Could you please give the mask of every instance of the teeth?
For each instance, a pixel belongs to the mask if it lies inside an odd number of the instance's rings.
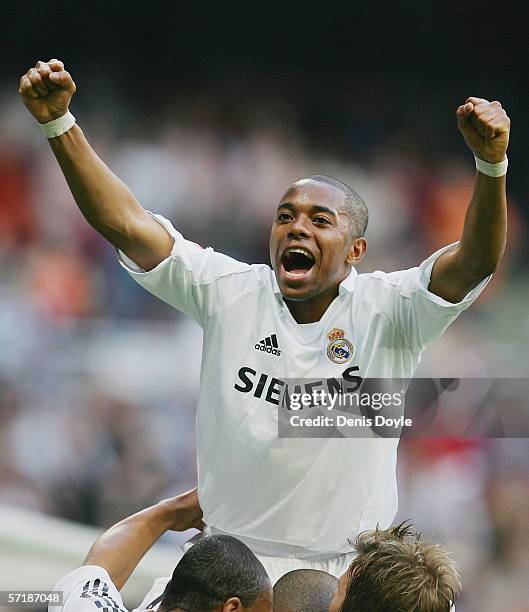
[[[287,250],[287,255],[289,255],[292,253],[297,253],[295,252],[302,254],[306,256],[312,261],[314,261],[314,258],[312,254],[308,251],[302,248],[294,247],[296,248],[291,248]]]

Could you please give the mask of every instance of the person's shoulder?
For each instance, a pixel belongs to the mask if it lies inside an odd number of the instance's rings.
[[[54,590],[61,590],[65,588],[65,585],[74,585],[87,580],[100,579],[111,582],[110,578],[107,571],[103,567],[95,565],[84,565],[74,569],[62,577],[57,583],[54,588]]]
[[[272,268],[268,264],[260,263],[253,264],[248,264],[250,269],[252,269],[255,273],[261,277],[267,279],[265,280],[269,280],[274,276],[274,272]]]
[[[274,272],[272,268],[267,264],[260,263],[258,264],[250,264],[249,269],[258,281],[258,283],[264,290],[273,292],[278,288]]]
[[[353,304],[356,304],[356,308],[359,312],[372,313],[376,312],[383,313],[392,321],[394,320],[395,303],[399,300],[408,298],[410,294],[410,286],[414,283],[410,280],[414,275],[417,269],[414,269],[400,270],[389,272],[378,270],[371,272],[359,274],[357,280],[353,294]],[[367,310],[364,309],[368,306]]]
[[[227,266],[219,273],[211,278],[209,282],[215,281],[217,285],[217,290],[230,298],[230,300],[235,299],[239,296],[250,294],[275,293],[276,287],[275,276],[272,269],[267,264],[242,264],[239,266]]]
[[[383,290],[384,288],[396,290],[401,287],[403,280],[408,276],[415,273],[419,268],[411,268],[409,269],[400,270],[389,272],[378,270],[371,272],[358,274],[358,283],[364,288],[371,288],[374,290]]]
[[[267,264],[250,264],[234,259],[230,256],[219,253],[208,247],[209,248],[204,250],[211,250],[219,260],[223,260],[224,265],[218,268],[218,277],[238,275],[247,276],[262,280],[264,282],[271,282],[274,275],[273,270]]]
[[[76,568],[61,578],[54,587],[53,591],[63,591],[63,604],[58,606],[48,606],[49,612],[85,612],[92,611],[94,607],[102,609],[111,602],[112,610],[116,612],[127,612],[118,590],[112,581],[108,573],[103,567],[91,565]]]

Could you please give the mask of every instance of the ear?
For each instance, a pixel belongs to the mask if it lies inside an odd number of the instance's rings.
[[[346,262],[350,265],[355,266],[361,262],[367,250],[367,240],[362,237],[353,240],[349,248],[347,255]]]
[[[238,597],[230,597],[224,604],[223,609],[222,607],[222,612],[236,612],[234,611],[240,612],[244,609],[242,603]]]

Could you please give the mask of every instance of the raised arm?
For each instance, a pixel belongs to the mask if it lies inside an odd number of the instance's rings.
[[[82,565],[96,565],[105,569],[118,590],[121,589],[142,558],[161,536],[168,530],[184,531],[193,527],[202,529],[202,511],[199,505],[196,488],[188,492],[171,499],[164,500],[121,521],[109,529],[95,542]]]
[[[477,170],[473,196],[467,210],[462,237],[457,248],[439,257],[433,268],[429,288],[431,292],[453,303],[461,301],[473,287],[496,270],[505,250],[507,226],[506,176],[490,176]],[[490,102],[484,99],[471,97],[457,111],[458,126],[467,144],[478,159],[493,164],[499,164],[505,160],[509,140],[510,120],[498,101]],[[496,171],[495,167],[487,171]]]
[[[116,177],[90,146],[81,129],[76,124],[63,134],[49,139],[50,144],[77,204],[87,221],[113,245],[121,250],[143,269],[149,270],[155,267],[170,254],[173,241],[165,229],[146,212],[125,184]],[[55,120],[68,113],[70,101],[76,90],[76,85],[61,61],[54,59],[47,62],[40,61],[21,78],[19,92],[26,107],[39,123],[44,124]]]

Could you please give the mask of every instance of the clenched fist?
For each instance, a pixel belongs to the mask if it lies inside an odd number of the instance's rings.
[[[458,126],[467,144],[477,157],[489,163],[499,163],[505,159],[509,140],[510,126],[510,120],[499,101],[490,102],[484,99],[473,97],[469,97],[464,105],[459,106],[457,110]]]
[[[30,68],[26,74],[21,77],[20,81],[19,92],[26,107],[39,123],[46,123],[62,116],[67,112],[72,97],[76,90],[76,86],[71,76],[64,68],[64,63],[56,59],[52,59],[47,62],[38,61],[34,68]]]

